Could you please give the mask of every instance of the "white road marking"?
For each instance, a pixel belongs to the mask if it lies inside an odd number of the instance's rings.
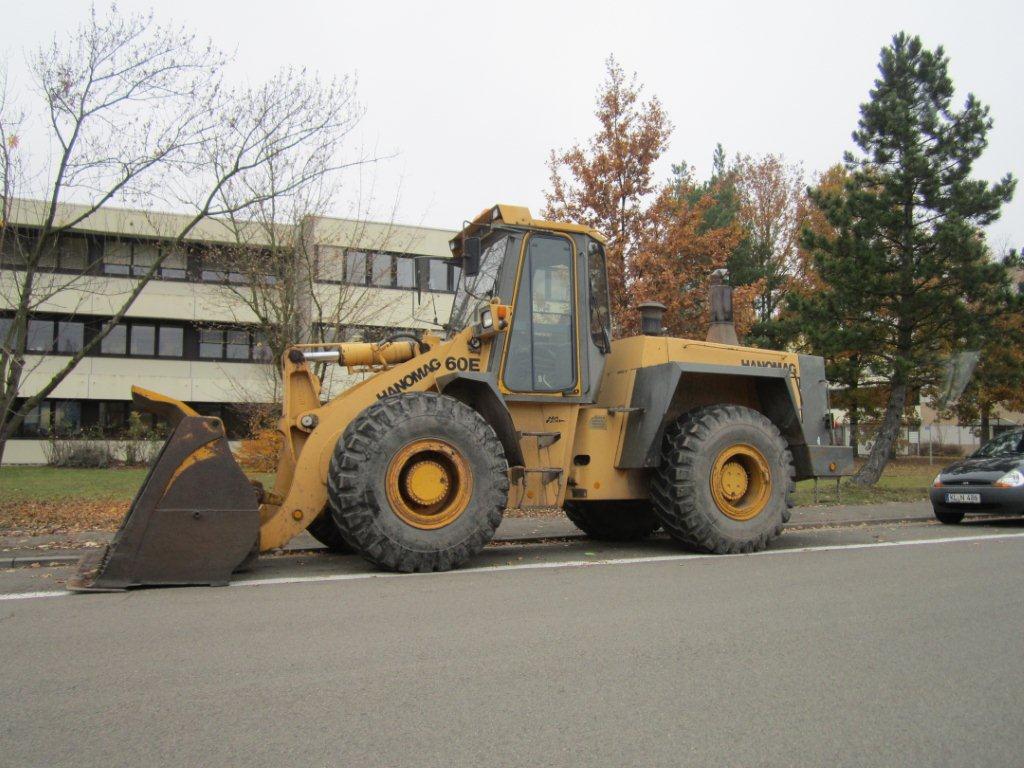
[[[1011,540],[1024,538],[1024,532],[1004,534],[948,537],[914,540],[811,546],[799,548],[768,550],[748,554],[726,555],[692,553],[673,555],[559,561],[485,566],[450,571],[442,573],[419,573],[407,574],[384,572],[372,572],[302,576],[276,577],[257,579],[243,579],[231,582],[230,587],[247,587],[320,582],[353,581],[375,579],[468,575],[495,572],[590,567],[598,566],[674,562],[702,559],[715,559],[720,560],[738,557],[761,557],[830,551],[876,549],[956,543]],[[54,590],[32,592],[0,594],[0,601],[70,596],[71,592]]]
[[[57,591],[40,591],[17,593],[12,593],[0,594],[0,600],[16,600],[35,599],[53,597],[63,597],[72,594],[66,591]]]

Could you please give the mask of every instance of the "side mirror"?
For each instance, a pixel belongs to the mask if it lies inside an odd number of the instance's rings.
[[[471,277],[475,276],[479,273],[481,250],[481,242],[479,237],[466,237],[463,242],[462,252],[463,268],[463,274],[467,277]]]

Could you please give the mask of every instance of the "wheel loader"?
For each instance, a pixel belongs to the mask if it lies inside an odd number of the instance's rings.
[[[587,226],[534,219],[526,208],[497,204],[468,223],[449,245],[462,270],[449,321],[441,332],[370,343],[295,344],[282,358],[283,402],[278,427],[283,442],[273,489],[249,482],[231,455],[222,423],[168,397],[134,388],[135,405],[166,418],[173,430],[109,547],[82,561],[70,589],[117,590],[141,585],[224,584],[262,552],[275,551],[305,529],[333,550],[356,552],[378,568],[402,572],[446,571],[467,563],[489,542],[508,507],[560,507],[587,535],[604,540],[637,540],[661,528],[684,548],[711,553],[746,553],[766,547],[787,519],[796,479],[841,476],[853,463],[850,449],[833,445],[824,366],[820,357],[664,336],[659,305],[644,305],[643,334],[613,340],[605,257],[606,238]],[[365,377],[340,395],[324,400],[315,365],[340,365]]]

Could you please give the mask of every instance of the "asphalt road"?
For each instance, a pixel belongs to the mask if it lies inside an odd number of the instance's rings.
[[[63,569],[0,573],[0,651],[4,666],[0,721],[0,766],[626,766],[913,766],[1020,765],[1024,751],[1024,525],[1018,522],[949,527],[921,524],[791,532],[767,555],[683,558],[665,541],[630,547],[599,547],[588,542],[499,548],[489,551],[476,570],[425,576],[375,577],[358,559],[326,556],[268,559],[238,588],[146,590],[117,594],[10,599],[13,595],[52,591]]]

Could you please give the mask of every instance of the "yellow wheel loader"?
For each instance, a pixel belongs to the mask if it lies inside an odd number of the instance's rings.
[[[643,335],[612,340],[603,236],[585,226],[536,220],[526,208],[500,205],[484,211],[450,242],[463,272],[444,333],[370,343],[294,345],[283,358],[282,446],[274,487],[268,492],[249,482],[234,462],[219,420],[198,415],[183,403],[136,388],[135,404],[166,417],[174,429],[109,548],[83,561],[71,589],[104,590],[159,584],[224,584],[262,552],[276,550],[306,528],[331,548],[352,550],[380,568],[402,572],[443,571],[461,566],[488,544],[508,507],[561,507],[578,527],[596,539],[635,540],[662,528],[682,546],[703,552],[734,553],[763,549],[783,529],[795,479],[841,476],[853,462],[850,450],[833,444],[822,358],[662,335],[659,305],[644,305]],[[336,364],[367,376],[339,396],[323,402],[313,364]]]

